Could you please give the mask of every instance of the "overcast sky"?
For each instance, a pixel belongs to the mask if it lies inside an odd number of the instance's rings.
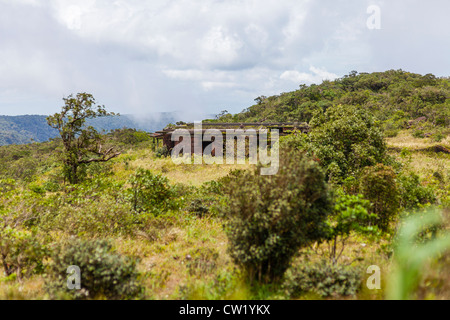
[[[450,76],[450,0],[390,0],[382,1],[350,0],[149,0],[0,0],[0,114],[50,114],[60,110],[63,97],[76,92],[90,92],[109,110],[126,114],[182,110],[189,115],[217,113],[224,109],[236,113],[252,105],[256,97],[264,95],[268,96],[297,89],[300,84],[320,83],[324,79],[341,77],[353,70],[369,72],[399,69],[423,74],[432,73],[438,76]]]

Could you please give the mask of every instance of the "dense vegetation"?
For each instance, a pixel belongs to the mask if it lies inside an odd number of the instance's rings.
[[[325,81],[319,85],[301,85],[299,90],[269,97],[262,96],[255,99],[256,104],[235,115],[223,112],[217,121],[222,122],[235,122],[300,121],[309,122],[317,112],[324,112],[333,105],[356,106],[374,116],[376,121],[381,123],[388,136],[395,136],[400,130],[415,126],[417,135],[434,134],[437,140],[443,137],[442,130],[448,129],[450,125],[450,78],[438,78],[431,74],[421,75],[399,70],[391,70],[386,72],[366,73],[359,74],[354,71],[348,75],[334,81]],[[424,117],[421,121],[409,122]],[[435,130],[438,126],[440,130]]]
[[[433,87],[446,91],[448,80],[396,71],[370,75],[353,74],[335,82],[326,82],[320,86],[343,86],[342,96],[325,108],[313,111],[308,119],[312,129],[309,135],[297,133],[281,138],[280,146],[280,170],[276,176],[263,176],[258,173],[261,167],[250,165],[176,165],[155,148],[154,142],[148,133],[131,129],[119,129],[101,137],[102,143],[113,147],[121,154],[102,163],[91,162],[77,181],[69,181],[63,158],[69,152],[60,138],[43,143],[0,146],[0,298],[15,299],[369,299],[450,299],[450,165],[448,125],[448,97],[433,105],[443,105],[444,123],[428,119],[420,124],[432,136],[416,134],[418,123],[395,127],[398,135],[386,138],[387,125],[399,108],[404,107],[400,101],[385,106],[383,110],[363,104],[358,107],[340,100],[348,93],[360,91],[344,91],[364,79],[389,77],[388,86],[371,85],[375,96],[397,83],[432,81],[412,91]],[[70,265],[81,268],[81,291],[67,289],[67,269]],[[252,120],[260,119],[271,108],[268,104],[288,94],[262,100]],[[379,288],[368,288],[373,267],[382,271]],[[403,121],[423,114],[407,113]],[[312,88],[305,87],[292,95],[300,95]],[[239,120],[244,114],[223,117]],[[283,110],[273,107],[276,114]]]

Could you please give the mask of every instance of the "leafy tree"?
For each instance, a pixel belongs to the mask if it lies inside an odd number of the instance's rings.
[[[396,179],[397,177],[394,171],[391,167],[382,164],[378,164],[375,166],[366,168],[361,176],[360,183],[360,190],[366,199],[370,201],[372,205],[370,211],[379,217],[373,222],[382,230],[387,232],[390,223],[400,207],[399,190]]]
[[[336,264],[345,249],[346,240],[350,237],[351,233],[353,232],[365,235],[374,234],[378,231],[376,227],[370,226],[370,222],[378,217],[374,214],[369,214],[370,201],[363,199],[363,195],[349,195],[339,190],[336,195],[334,210],[329,219],[329,230],[328,241],[330,244],[330,259],[333,264]],[[341,242],[341,249],[338,251],[338,243]]]
[[[65,172],[65,176],[71,184],[77,184],[80,180],[81,172],[80,168],[94,162],[105,162],[120,155],[120,152],[115,151],[113,147],[105,148],[103,144],[103,137],[91,126],[86,127],[85,123],[87,119],[91,119],[99,117],[112,116],[117,114],[107,112],[103,106],[95,106],[96,102],[93,96],[87,93],[80,93],[75,96],[71,95],[63,99],[65,103],[61,112],[48,117],[47,121],[50,126],[58,130],[64,146],[64,151],[63,160]]]
[[[329,108],[325,113],[319,113],[312,119],[311,124],[313,129],[309,137],[311,148],[311,152],[319,159],[321,164],[326,170],[327,175],[330,180],[340,180],[357,173],[365,167],[372,166],[385,160],[387,148],[382,132],[376,124],[374,118],[367,112],[356,106],[349,106],[340,105]]]

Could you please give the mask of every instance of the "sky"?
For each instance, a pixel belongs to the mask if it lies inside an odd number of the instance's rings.
[[[450,76],[450,0],[389,0],[381,1],[351,0],[150,0],[0,0],[0,115],[53,114],[61,109],[64,97],[81,92],[92,93],[99,104],[105,105],[107,110],[124,114],[146,114],[158,112],[182,112],[188,120],[208,114],[216,114],[223,110],[236,113],[254,104],[254,99],[262,95],[269,96],[298,89],[301,84],[310,84],[339,78],[355,70],[361,72],[374,72],[398,69],[423,74],[432,73],[438,76]]]

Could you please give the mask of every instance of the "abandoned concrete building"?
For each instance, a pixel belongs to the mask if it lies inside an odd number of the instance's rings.
[[[244,130],[243,135],[247,135],[250,133],[244,132],[251,129],[256,130],[266,129],[270,131],[278,128],[280,136],[285,136],[297,132],[308,133],[310,130],[310,126],[306,123],[295,122],[291,123],[287,122],[274,123],[211,123],[205,122],[201,124],[203,134],[209,129],[215,129],[221,131],[222,135],[225,137],[227,130],[233,129],[235,130],[240,129]],[[195,126],[193,122],[188,124],[169,127],[163,130],[155,132],[152,136],[155,140],[155,144],[156,148],[165,147],[169,150],[171,150],[181,141],[172,141],[172,136],[175,131],[179,129],[187,129],[191,136],[191,147],[192,153],[194,152],[195,140],[194,130]],[[202,142],[204,149],[209,142]]]

